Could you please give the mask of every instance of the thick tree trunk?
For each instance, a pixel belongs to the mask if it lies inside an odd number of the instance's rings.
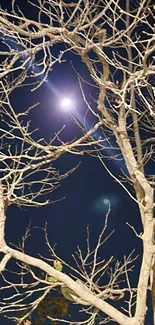
[[[151,274],[150,279],[151,277],[151,291],[152,301],[153,317],[154,325],[155,325],[155,260],[152,266]]]

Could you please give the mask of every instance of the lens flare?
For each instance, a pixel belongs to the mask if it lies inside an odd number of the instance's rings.
[[[110,200],[108,198],[104,198],[103,201],[104,204],[106,205],[110,205]]]

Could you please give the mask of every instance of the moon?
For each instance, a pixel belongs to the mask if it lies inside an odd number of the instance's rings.
[[[70,110],[73,103],[72,102],[71,98],[67,97],[63,97],[60,103],[62,109],[66,110],[66,111]]]

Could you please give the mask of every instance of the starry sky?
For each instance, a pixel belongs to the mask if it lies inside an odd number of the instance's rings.
[[[57,243],[57,254],[69,263],[73,263],[72,259],[72,255],[76,250],[78,244],[83,251],[86,246],[86,229],[88,224],[90,228],[90,236],[92,248],[94,246],[103,227],[107,210],[107,199],[111,204],[111,209],[109,219],[107,232],[116,231],[105,244],[102,251],[104,258],[107,259],[112,255],[117,259],[122,261],[124,255],[129,255],[134,248],[135,250],[135,255],[141,254],[141,243],[127,224],[127,222],[133,226],[139,234],[142,229],[138,209],[135,203],[120,186],[108,174],[98,159],[86,154],[82,156],[75,156],[71,154],[66,154],[53,164],[63,173],[79,164],[80,161],[80,166],[67,178],[62,181],[59,187],[51,196],[52,200],[65,198],[54,204],[38,209],[33,208],[25,209],[20,209],[14,206],[9,208],[7,214],[6,237],[8,242],[17,245],[30,221],[32,226],[32,235],[28,241],[26,248],[28,253],[38,256],[38,253],[46,256],[46,249],[42,233],[33,227],[43,227],[47,221],[48,225],[48,233],[51,245]],[[42,87],[30,94],[30,87],[20,89],[20,96],[18,89],[12,96],[12,104],[18,109],[23,111],[29,106],[39,101],[39,106],[30,113],[33,128],[39,128],[38,134],[39,138],[43,137],[48,141],[63,125],[67,125],[61,135],[62,141],[67,141],[81,135],[81,131],[74,122],[70,113],[62,110],[60,106],[60,101],[62,94],[71,96],[73,100],[76,110],[80,116],[84,116],[86,109],[86,105],[83,101],[76,73],[72,68],[72,64],[77,68],[79,73],[89,82],[89,76],[85,67],[81,62],[79,58],[71,53],[66,56],[67,62],[60,65],[57,64],[49,75],[48,82],[42,85]],[[121,170],[124,166],[123,162],[107,161],[108,166],[115,175],[121,174]],[[84,89],[88,100],[91,100],[89,94],[96,96],[95,90],[90,86],[84,84]],[[133,284],[137,280],[140,258],[139,256],[132,276]],[[7,325],[12,324],[8,321],[3,319],[3,325]],[[87,124],[91,125],[93,121],[88,117]],[[4,5],[5,1],[0,0],[0,4]],[[151,318],[149,318],[149,323],[145,323],[151,325]],[[108,324],[114,324],[113,321]]]

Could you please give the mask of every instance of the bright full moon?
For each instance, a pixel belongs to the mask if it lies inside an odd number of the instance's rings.
[[[70,98],[66,97],[64,97],[61,101],[61,107],[64,109],[68,109],[66,110],[70,109],[72,102]]]

